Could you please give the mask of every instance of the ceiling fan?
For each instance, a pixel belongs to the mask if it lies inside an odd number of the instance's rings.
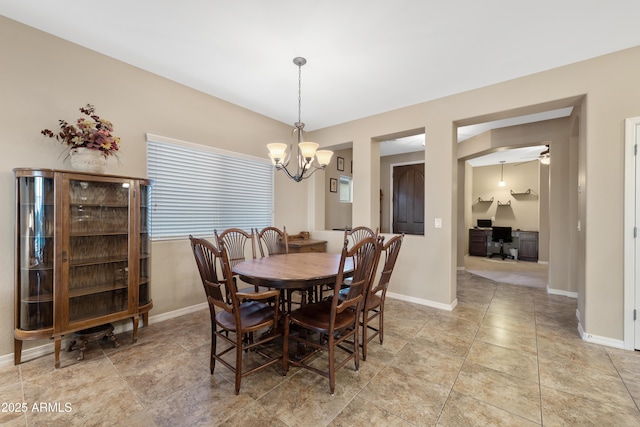
[[[546,148],[546,149],[542,151],[539,155],[531,160],[526,161],[519,163],[513,166],[518,166],[527,163],[535,161],[540,161],[541,164],[548,165],[550,164],[550,151],[549,144],[545,144]]]

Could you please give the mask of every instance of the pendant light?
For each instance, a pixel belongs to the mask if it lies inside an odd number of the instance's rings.
[[[309,177],[318,170],[324,170],[329,163],[334,152],[327,150],[317,150],[319,143],[304,141],[304,124],[301,120],[301,67],[307,63],[306,59],[301,57],[295,57],[292,62],[298,67],[298,120],[294,125],[289,146],[283,143],[275,143],[267,144],[269,155],[276,170],[281,170],[290,178],[297,182]],[[295,158],[295,170],[290,171],[287,167],[293,150],[293,142],[294,138],[297,142],[297,155]],[[289,153],[287,154],[287,148],[289,148]]]
[[[504,161],[500,161],[501,165],[501,178],[498,184],[499,187],[505,187],[506,185],[506,184],[503,178],[504,165],[505,161],[503,160]]]

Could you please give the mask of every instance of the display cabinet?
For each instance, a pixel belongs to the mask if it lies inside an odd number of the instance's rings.
[[[55,366],[59,368],[62,337],[71,333],[121,320],[131,319],[133,323],[133,340],[136,341],[139,318],[148,325],[148,313],[152,306],[150,291],[150,252],[148,206],[151,181],[135,178],[44,169],[26,169],[14,169],[16,186],[15,293],[15,337],[14,360],[20,364],[23,340],[50,338],[54,340]]]

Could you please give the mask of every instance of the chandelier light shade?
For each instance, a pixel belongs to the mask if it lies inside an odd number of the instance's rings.
[[[500,180],[498,184],[499,187],[505,187],[506,184],[503,178],[503,174],[504,166],[505,161],[500,161],[501,165],[501,176]]]
[[[289,145],[282,143],[276,143],[266,144],[269,151],[269,156],[276,170],[280,170],[286,173],[287,176],[297,182],[307,178],[314,174],[318,170],[324,170],[332,158],[333,152],[329,150],[318,150],[319,144],[314,142],[304,141],[304,124],[301,120],[301,67],[307,63],[306,59],[301,57],[295,57],[292,62],[298,67],[298,120],[294,125],[291,135],[291,140]],[[297,156],[295,160],[295,169],[289,168],[290,158],[293,151],[293,143],[294,139],[297,143]],[[289,148],[289,152],[287,155],[287,148]]]

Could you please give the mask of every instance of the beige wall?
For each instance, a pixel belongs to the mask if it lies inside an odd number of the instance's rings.
[[[574,206],[583,228],[573,237],[575,270],[569,277],[579,296],[580,324],[586,333],[616,341],[623,338],[622,228],[623,148],[623,118],[638,116],[640,111],[640,47],[549,71],[312,132],[313,139],[324,147],[352,141],[354,160],[354,188],[353,223],[375,227],[379,222],[379,189],[380,177],[379,144],[371,144],[378,137],[412,129],[426,128],[428,136],[425,149],[425,216],[427,225],[424,236],[406,236],[390,289],[396,296],[446,309],[456,304],[456,265],[459,221],[458,172],[455,126],[515,113],[534,112],[540,105],[558,107],[583,96],[577,135],[577,179],[580,189]],[[78,107],[88,102],[95,104],[100,114],[114,122],[117,135],[123,139],[120,165],[112,161],[107,172],[135,176],[146,176],[145,132],[265,157],[264,145],[255,141],[270,141],[288,138],[290,127],[59,39],[0,17],[0,46],[3,53],[3,77],[0,83],[0,138],[3,142],[3,155],[0,161],[0,193],[6,202],[1,210],[2,270],[6,273],[0,285],[0,356],[12,354],[13,342],[13,223],[13,167],[67,168],[60,155],[61,147],[39,135],[41,128],[55,126],[58,118],[74,118]],[[155,306],[151,316],[204,301],[187,240],[152,244],[152,294]],[[325,176],[320,172],[306,182],[296,184],[279,173],[276,177],[275,224],[285,225],[291,233],[306,229],[329,240],[329,250],[337,250],[343,233],[324,230]],[[433,228],[434,218],[442,218],[442,229]]]
[[[339,197],[339,192],[331,193],[329,187],[329,180],[332,178],[337,180],[339,189],[339,180],[340,176],[347,176],[352,177],[351,160],[352,162],[352,149],[335,150],[330,163],[325,170],[325,183],[326,187],[325,196],[325,226],[326,230],[341,229],[354,226],[352,223],[352,203],[344,202],[340,202]],[[340,172],[337,168],[337,158],[340,157],[344,159],[344,170]]]
[[[530,231],[539,231],[539,202],[540,198],[539,181],[539,162],[535,161],[529,163],[513,164],[504,164],[504,173],[505,187],[498,187],[501,173],[501,166],[496,165],[477,167],[473,168],[472,215],[472,225],[476,224],[476,219],[494,219],[494,225]],[[529,190],[531,194],[523,194]],[[478,201],[479,197],[484,201]]]
[[[314,140],[328,145],[346,140],[352,141],[356,159],[364,158],[367,165],[376,147],[370,142],[381,136],[423,127],[427,130],[426,156],[425,220],[427,225],[424,237],[411,236],[410,245],[419,252],[400,254],[392,288],[394,292],[431,304],[455,305],[457,247],[459,232],[463,232],[465,225],[458,217],[458,191],[463,191],[457,169],[458,147],[455,141],[455,126],[470,124],[568,106],[576,106],[580,117],[576,139],[579,147],[574,168],[578,186],[569,185],[570,198],[575,200],[575,212],[551,208],[550,223],[559,223],[557,216],[574,215],[582,224],[581,230],[566,240],[571,265],[576,267],[576,273],[568,276],[572,282],[560,284],[566,290],[576,289],[578,293],[580,324],[586,335],[619,345],[623,338],[622,203],[623,173],[623,122],[625,117],[637,116],[640,109],[640,86],[636,82],[640,67],[640,48],[634,48],[552,70],[320,130],[313,133]],[[354,202],[354,222],[375,224],[359,203],[373,211],[376,206],[369,195]],[[443,228],[435,229],[432,225],[435,218],[443,218]],[[373,185],[364,195],[373,193]],[[367,173],[354,164],[355,170]],[[551,264],[555,253],[550,253]]]

